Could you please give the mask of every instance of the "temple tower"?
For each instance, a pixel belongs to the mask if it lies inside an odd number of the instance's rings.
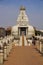
[[[17,23],[21,26],[26,26],[28,23],[28,18],[25,11],[26,10],[24,6],[21,6],[19,15],[17,19]]]
[[[27,14],[26,15],[26,10],[24,6],[22,6],[21,5],[20,10],[17,20],[17,25],[13,26],[12,29],[12,34],[17,37],[18,36],[22,36],[23,33],[26,37],[29,36],[27,37],[34,35],[34,27],[28,24],[29,20]]]

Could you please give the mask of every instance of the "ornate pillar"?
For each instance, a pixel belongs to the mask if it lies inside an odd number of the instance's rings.
[[[18,34],[20,37],[20,26],[18,29]]]
[[[28,34],[28,28],[26,28],[26,37]]]

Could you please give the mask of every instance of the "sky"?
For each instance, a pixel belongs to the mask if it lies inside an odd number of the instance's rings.
[[[37,29],[41,29],[42,31],[43,27],[43,0],[0,0],[0,27],[4,27],[13,26],[17,24],[17,19],[19,14],[19,10],[21,6],[24,6],[26,9],[26,13],[28,16],[29,20],[28,24],[29,22],[29,25],[31,25],[37,28]]]

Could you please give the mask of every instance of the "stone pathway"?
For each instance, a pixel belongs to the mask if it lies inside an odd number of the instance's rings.
[[[43,65],[43,56],[42,58],[41,54],[38,53],[38,50],[37,52],[34,46],[29,46],[31,47],[27,46],[17,47],[14,46],[8,58],[7,57],[8,60],[4,62],[4,64],[2,65]]]

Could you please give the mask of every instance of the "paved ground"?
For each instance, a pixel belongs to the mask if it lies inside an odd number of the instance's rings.
[[[15,45],[11,52],[8,58],[7,57],[8,60],[4,62],[4,65],[43,65],[43,56],[42,58],[41,54],[38,53],[38,51],[36,51],[34,46],[30,46],[29,48],[29,46],[25,47],[24,46],[20,47],[15,47]]]

